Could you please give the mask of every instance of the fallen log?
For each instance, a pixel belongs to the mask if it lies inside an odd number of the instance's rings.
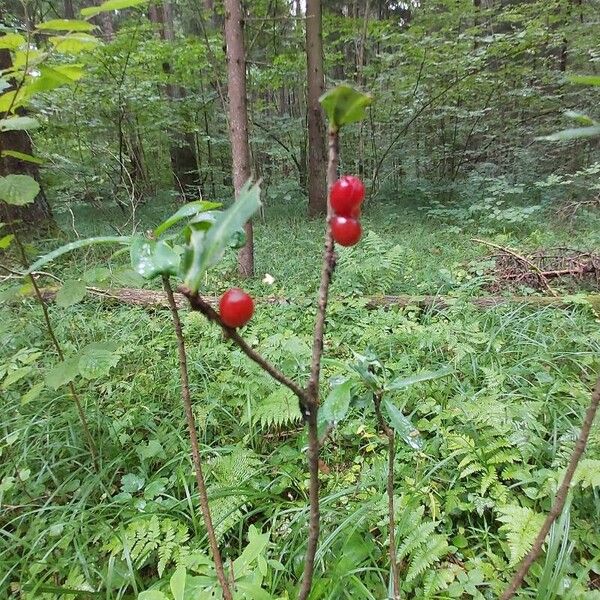
[[[529,296],[507,295],[494,295],[460,298],[448,296],[422,295],[391,295],[373,296],[366,298],[366,307],[370,309],[395,306],[402,307],[414,306],[419,308],[441,310],[448,308],[458,303],[467,302],[481,309],[489,309],[508,304],[519,304],[535,307],[567,307],[586,299],[595,308],[600,306],[600,294],[589,294],[585,296],[578,296],[576,301],[573,296],[565,296],[561,297],[533,295]],[[87,287],[90,297],[109,303],[119,303],[157,309],[168,308],[168,301],[164,291],[133,288],[121,288],[105,289],[94,287]],[[293,299],[277,296],[265,296],[256,298],[256,303],[294,305]],[[49,287],[40,289],[46,300],[52,301],[58,292],[58,288]],[[178,309],[187,308],[188,302],[183,294],[174,293]],[[218,296],[208,294],[205,299],[214,306],[218,303]]]

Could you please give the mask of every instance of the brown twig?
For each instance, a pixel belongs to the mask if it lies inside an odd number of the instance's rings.
[[[307,396],[307,392],[289,378],[252,348],[248,344],[237,331],[236,329],[228,327],[221,319],[219,314],[200,294],[192,292],[183,286],[178,289],[182,294],[188,298],[192,310],[200,312],[209,320],[217,324],[221,327],[226,338],[230,339],[253,361],[269,374],[277,381],[292,391],[302,402],[306,402]]]
[[[75,404],[96,472],[99,472],[99,466],[98,455],[95,443],[88,424],[81,400],[74,386],[73,382],[69,382],[68,387]],[[47,331],[61,363],[65,363],[65,358],[64,353],[56,335],[49,316],[48,308],[34,275],[30,273],[29,278],[33,287],[36,298],[42,310]],[[11,225],[11,227],[15,242],[20,254],[23,266],[26,270],[30,267],[25,250],[15,227]]]
[[[388,507],[389,551],[390,565],[392,576],[394,600],[400,600],[400,592],[399,569],[397,558],[395,532],[394,474],[395,446],[395,431],[385,422],[380,408],[382,397],[382,393],[378,392],[373,397],[376,416],[380,428],[384,433],[388,439],[388,468],[387,485]]]
[[[477,238],[473,238],[472,241],[494,248],[512,256],[530,267],[538,276],[543,285],[553,297],[557,297],[558,295],[556,291],[549,285],[541,269],[531,261],[525,257],[510,249],[482,239]]]
[[[598,379],[582,425],[581,431],[570,459],[562,482],[558,490],[553,504],[535,540],[531,549],[520,564],[519,568],[513,577],[509,585],[501,597],[501,600],[508,600],[513,597],[522,584],[531,566],[540,555],[544,541],[552,525],[562,512],[569,492],[570,485],[581,457],[585,451],[591,428],[593,424],[600,401],[600,379]]]
[[[183,401],[189,436],[196,479],[199,495],[202,515],[206,529],[217,576],[222,589],[224,600],[232,600],[233,596],[225,572],[212,520],[208,499],[206,484],[204,479],[194,416],[192,406],[189,382],[185,341],[176,303],[168,275],[163,275],[163,284],[169,303],[177,341],[181,384],[181,395]]]
[[[308,540],[302,580],[298,600],[306,600],[311,590],[314,571],[314,564],[320,530],[319,481],[319,452],[321,446],[318,433],[318,417],[320,372],[324,341],[325,322],[330,283],[335,266],[334,243],[329,225],[331,214],[331,207],[328,200],[327,222],[323,263],[314,333],[310,375],[308,386],[308,402],[306,406],[306,417],[308,429],[308,465],[310,478],[309,485],[309,499],[310,507]],[[328,159],[327,178],[328,196],[336,180],[339,158],[339,135],[337,129],[330,128],[328,135]]]

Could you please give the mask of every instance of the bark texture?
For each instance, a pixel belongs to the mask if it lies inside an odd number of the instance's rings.
[[[326,214],[327,208],[326,173],[327,167],[324,116],[319,100],[324,91],[323,47],[322,36],[322,12],[320,0],[307,0],[306,9],[306,44],[307,66],[307,105],[308,139],[308,207],[309,216],[313,217]]]
[[[232,149],[232,175],[236,198],[241,188],[251,176],[251,162],[249,145],[245,46],[244,37],[243,14],[240,0],[225,0],[225,40],[227,48],[229,132]],[[251,220],[245,226],[247,240],[246,244],[240,251],[238,255],[238,269],[241,276],[248,277],[254,274],[253,228]]]

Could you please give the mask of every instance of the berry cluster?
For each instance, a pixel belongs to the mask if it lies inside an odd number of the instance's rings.
[[[360,240],[362,233],[362,228],[358,219],[361,213],[361,205],[365,195],[365,187],[361,180],[355,176],[345,175],[336,181],[330,190],[330,204],[334,214],[331,218],[330,224],[333,240],[343,246],[352,246]]]

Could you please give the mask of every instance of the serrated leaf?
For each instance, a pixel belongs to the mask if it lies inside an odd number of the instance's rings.
[[[79,280],[66,280],[56,295],[56,304],[62,308],[66,308],[78,303],[85,297],[86,291],[86,287],[84,282]]]
[[[0,200],[12,205],[21,206],[32,203],[39,192],[40,188],[38,183],[31,177],[27,175],[11,174],[4,177],[0,177]]]
[[[139,6],[147,3],[149,0],[109,0],[97,6],[84,8],[80,12],[82,16],[87,17],[94,16],[102,12],[125,9]]]
[[[388,415],[390,423],[395,431],[407,445],[416,450],[422,449],[423,443],[418,431],[407,417],[392,403],[388,400],[384,399],[383,403]]]
[[[50,43],[54,46],[56,51],[67,54],[77,54],[89,50],[101,42],[100,40],[94,36],[83,32],[68,34],[60,36],[54,36],[49,38]]]
[[[29,154],[24,153],[12,150],[4,150],[0,152],[0,157],[6,157],[6,156],[18,159],[19,160],[39,165],[44,164],[44,160],[38,157],[33,156]]]
[[[566,129],[547,136],[543,136],[537,139],[549,141],[568,141],[588,138],[600,136],[600,125],[586,127]]]
[[[192,217],[202,212],[216,209],[221,207],[221,203],[205,201],[200,200],[188,203],[183,206],[162,223],[155,228],[153,233],[155,237],[159,237],[161,235],[168,229],[182,220],[186,218]]]
[[[192,230],[189,243],[184,255],[182,263],[182,272],[186,286],[193,292],[197,292],[200,286],[203,275],[207,269],[218,262],[229,245],[232,235],[246,223],[261,205],[260,198],[260,186],[248,181],[240,191],[239,196],[230,208],[218,214],[213,225],[207,232]]]
[[[352,384],[350,380],[345,380],[334,386],[321,407],[319,411],[319,419],[335,425],[345,418],[348,412],[351,400],[351,390]]]
[[[110,342],[101,342],[97,343],[91,343],[84,347],[80,354],[79,359],[78,367],[80,375],[86,379],[94,379],[104,377],[109,373],[110,369],[117,365],[121,357],[116,352],[117,348],[117,344]]]
[[[166,242],[162,241],[149,240],[142,237],[136,237],[133,241],[130,248],[130,255],[132,268],[146,279],[151,279],[161,275],[177,275],[179,269],[180,257]]]
[[[44,382],[40,382],[29,389],[26,393],[22,395],[21,400],[21,405],[25,405],[29,403],[38,398],[38,397],[45,386]]]
[[[79,374],[78,366],[79,362],[79,357],[70,357],[65,360],[60,362],[47,373],[45,379],[46,384],[52,389],[56,390],[60,387],[73,381]]]
[[[44,31],[78,31],[89,32],[94,30],[95,26],[91,23],[87,21],[68,19],[54,19],[38,24],[37,29]]]
[[[0,120],[0,131],[26,130],[39,128],[40,124],[35,118],[26,116],[14,116]]]
[[[596,86],[600,86],[600,75],[568,75],[567,77],[570,82],[575,84]]]
[[[453,369],[450,367],[445,367],[436,371],[430,371],[424,372],[405,378],[398,378],[394,380],[384,388],[388,391],[395,391],[407,388],[417,383],[438,379],[449,375],[453,373]]]
[[[26,44],[26,40],[24,36],[14,33],[8,33],[0,37],[0,49],[14,50]]]
[[[324,93],[319,100],[329,121],[330,127],[336,130],[344,125],[360,121],[365,117],[365,108],[372,103],[372,96],[362,93],[347,85],[340,85]]]
[[[65,245],[43,256],[31,265],[24,275],[28,275],[39,270],[44,266],[57,258],[74,250],[90,246],[102,244],[129,244],[132,239],[128,236],[100,236],[76,241]]]

